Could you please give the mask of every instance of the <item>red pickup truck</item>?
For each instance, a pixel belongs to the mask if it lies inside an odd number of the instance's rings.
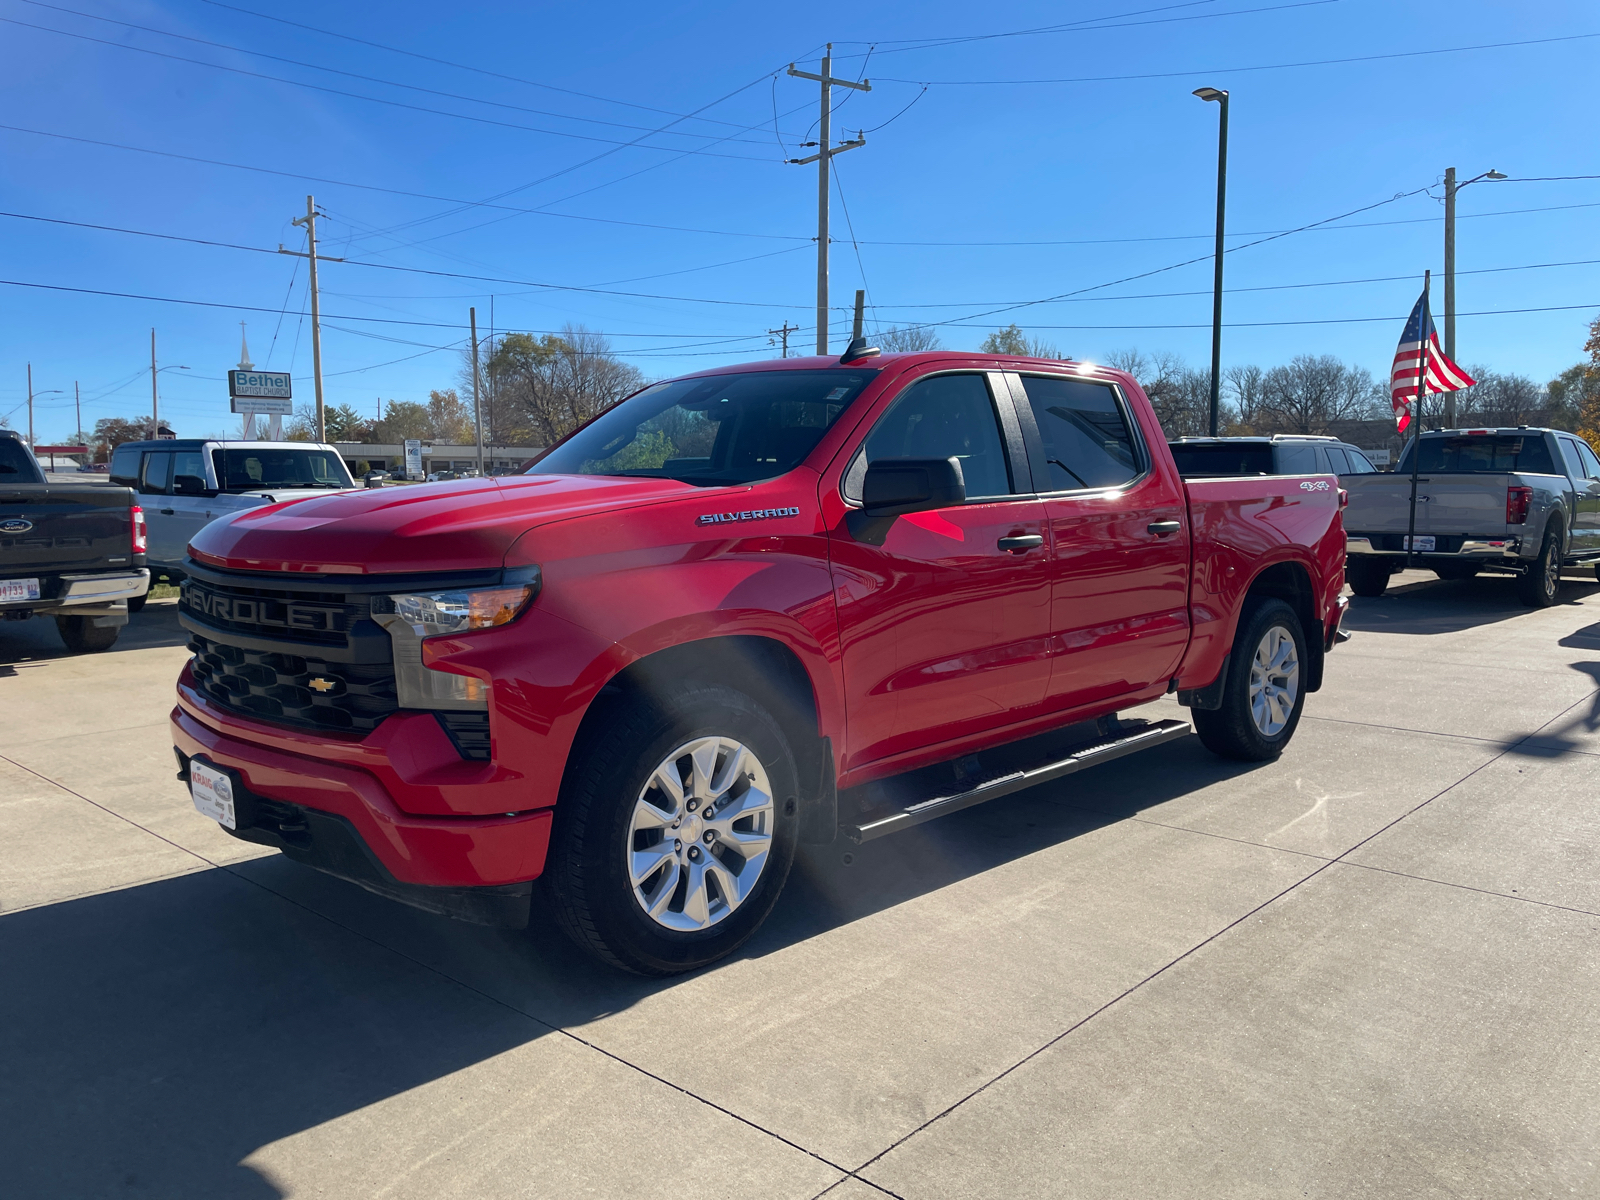
[[[1131,376],[1094,365],[954,353],[881,355],[856,343],[843,359],[806,358],[722,368],[648,386],[564,439],[521,475],[343,494],[253,509],[207,526],[192,540],[179,615],[192,638],[170,727],[195,805],[237,835],[410,904],[484,923],[525,924],[534,880],[543,879],[550,911],[579,943],[615,965],[650,974],[694,969],[731,952],[758,928],[777,900],[799,843],[870,839],[1190,733],[1188,721],[1126,719],[1116,714],[1175,692],[1205,745],[1223,756],[1261,760],[1282,752],[1340,634],[1344,552],[1340,490],[1331,476],[1182,480],[1149,402]]]

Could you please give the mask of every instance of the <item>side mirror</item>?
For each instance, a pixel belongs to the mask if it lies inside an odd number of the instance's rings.
[[[863,513],[869,518],[888,518],[963,504],[966,498],[964,480],[959,459],[950,457],[941,459],[899,458],[880,459],[870,463],[863,479],[862,490]]]
[[[186,475],[176,475],[173,480],[173,493],[179,495],[204,495],[206,491],[204,479],[198,476]]]

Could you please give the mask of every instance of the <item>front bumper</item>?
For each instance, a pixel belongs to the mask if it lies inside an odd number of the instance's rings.
[[[252,798],[270,803],[256,806],[251,824],[237,831],[238,836],[283,848],[291,857],[417,906],[474,919],[443,893],[463,889],[503,889],[532,881],[542,873],[549,842],[552,812],[549,808],[491,816],[419,816],[403,812],[377,777],[367,770],[250,741],[198,719],[195,697],[180,687],[180,704],[171,711],[171,733],[181,764],[197,756],[236,773]],[[346,829],[356,852],[378,870],[364,874],[349,865],[353,860],[336,846],[339,825]]]

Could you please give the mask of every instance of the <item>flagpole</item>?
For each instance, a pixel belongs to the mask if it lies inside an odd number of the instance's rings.
[[[1406,543],[1406,564],[1408,569],[1414,568],[1417,491],[1420,457],[1420,437],[1422,430],[1422,409],[1426,386],[1430,340],[1428,330],[1431,320],[1429,297],[1431,282],[1431,271],[1425,271],[1424,290],[1422,295],[1419,325],[1420,352],[1416,394],[1414,399],[1412,417],[1413,432],[1412,465],[1408,527]]]

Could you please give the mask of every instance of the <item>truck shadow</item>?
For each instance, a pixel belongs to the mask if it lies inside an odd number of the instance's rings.
[[[275,856],[0,915],[0,958],[12,983],[0,991],[0,1055],[7,1081],[0,1108],[0,1191],[19,1198],[143,1192],[179,1200],[282,1195],[269,1167],[251,1161],[260,1149],[536,1041],[629,1008],[685,982],[630,977],[590,961],[536,912],[533,932],[485,930],[409,910]],[[775,914],[741,957],[758,958],[1087,832],[1244,769],[1205,758],[1180,742],[1142,757],[1163,760],[1131,774],[1123,763],[997,801],[870,845],[806,848]],[[604,1032],[582,1035],[604,1045]]]
[[[1381,598],[1353,598],[1343,625],[1350,632],[1376,632],[1432,635],[1453,633],[1531,615],[1538,611],[1523,606],[1517,598],[1515,577],[1484,575],[1465,581],[1450,582],[1437,579],[1431,572],[1417,571],[1398,576]],[[1587,572],[1581,579],[1570,573],[1564,576],[1556,607],[1575,606],[1600,593],[1600,582]]]
[[[178,623],[176,598],[149,600],[145,608],[132,616],[111,649],[85,656],[92,659],[140,649],[183,646],[189,637]],[[7,674],[4,667],[72,656],[61,640],[54,619],[47,617],[34,617],[28,620],[0,622],[0,678]]]
[[[1600,733],[1600,661],[1568,663],[1570,669],[1587,676],[1596,690],[1586,705],[1576,706],[1557,720],[1534,733],[1506,740],[1502,747],[1505,752],[1525,757],[1552,758],[1573,751],[1585,750],[1594,754],[1600,746],[1592,737],[1586,742],[1582,736]],[[1587,626],[1560,641],[1561,646],[1600,650],[1600,624]]]

